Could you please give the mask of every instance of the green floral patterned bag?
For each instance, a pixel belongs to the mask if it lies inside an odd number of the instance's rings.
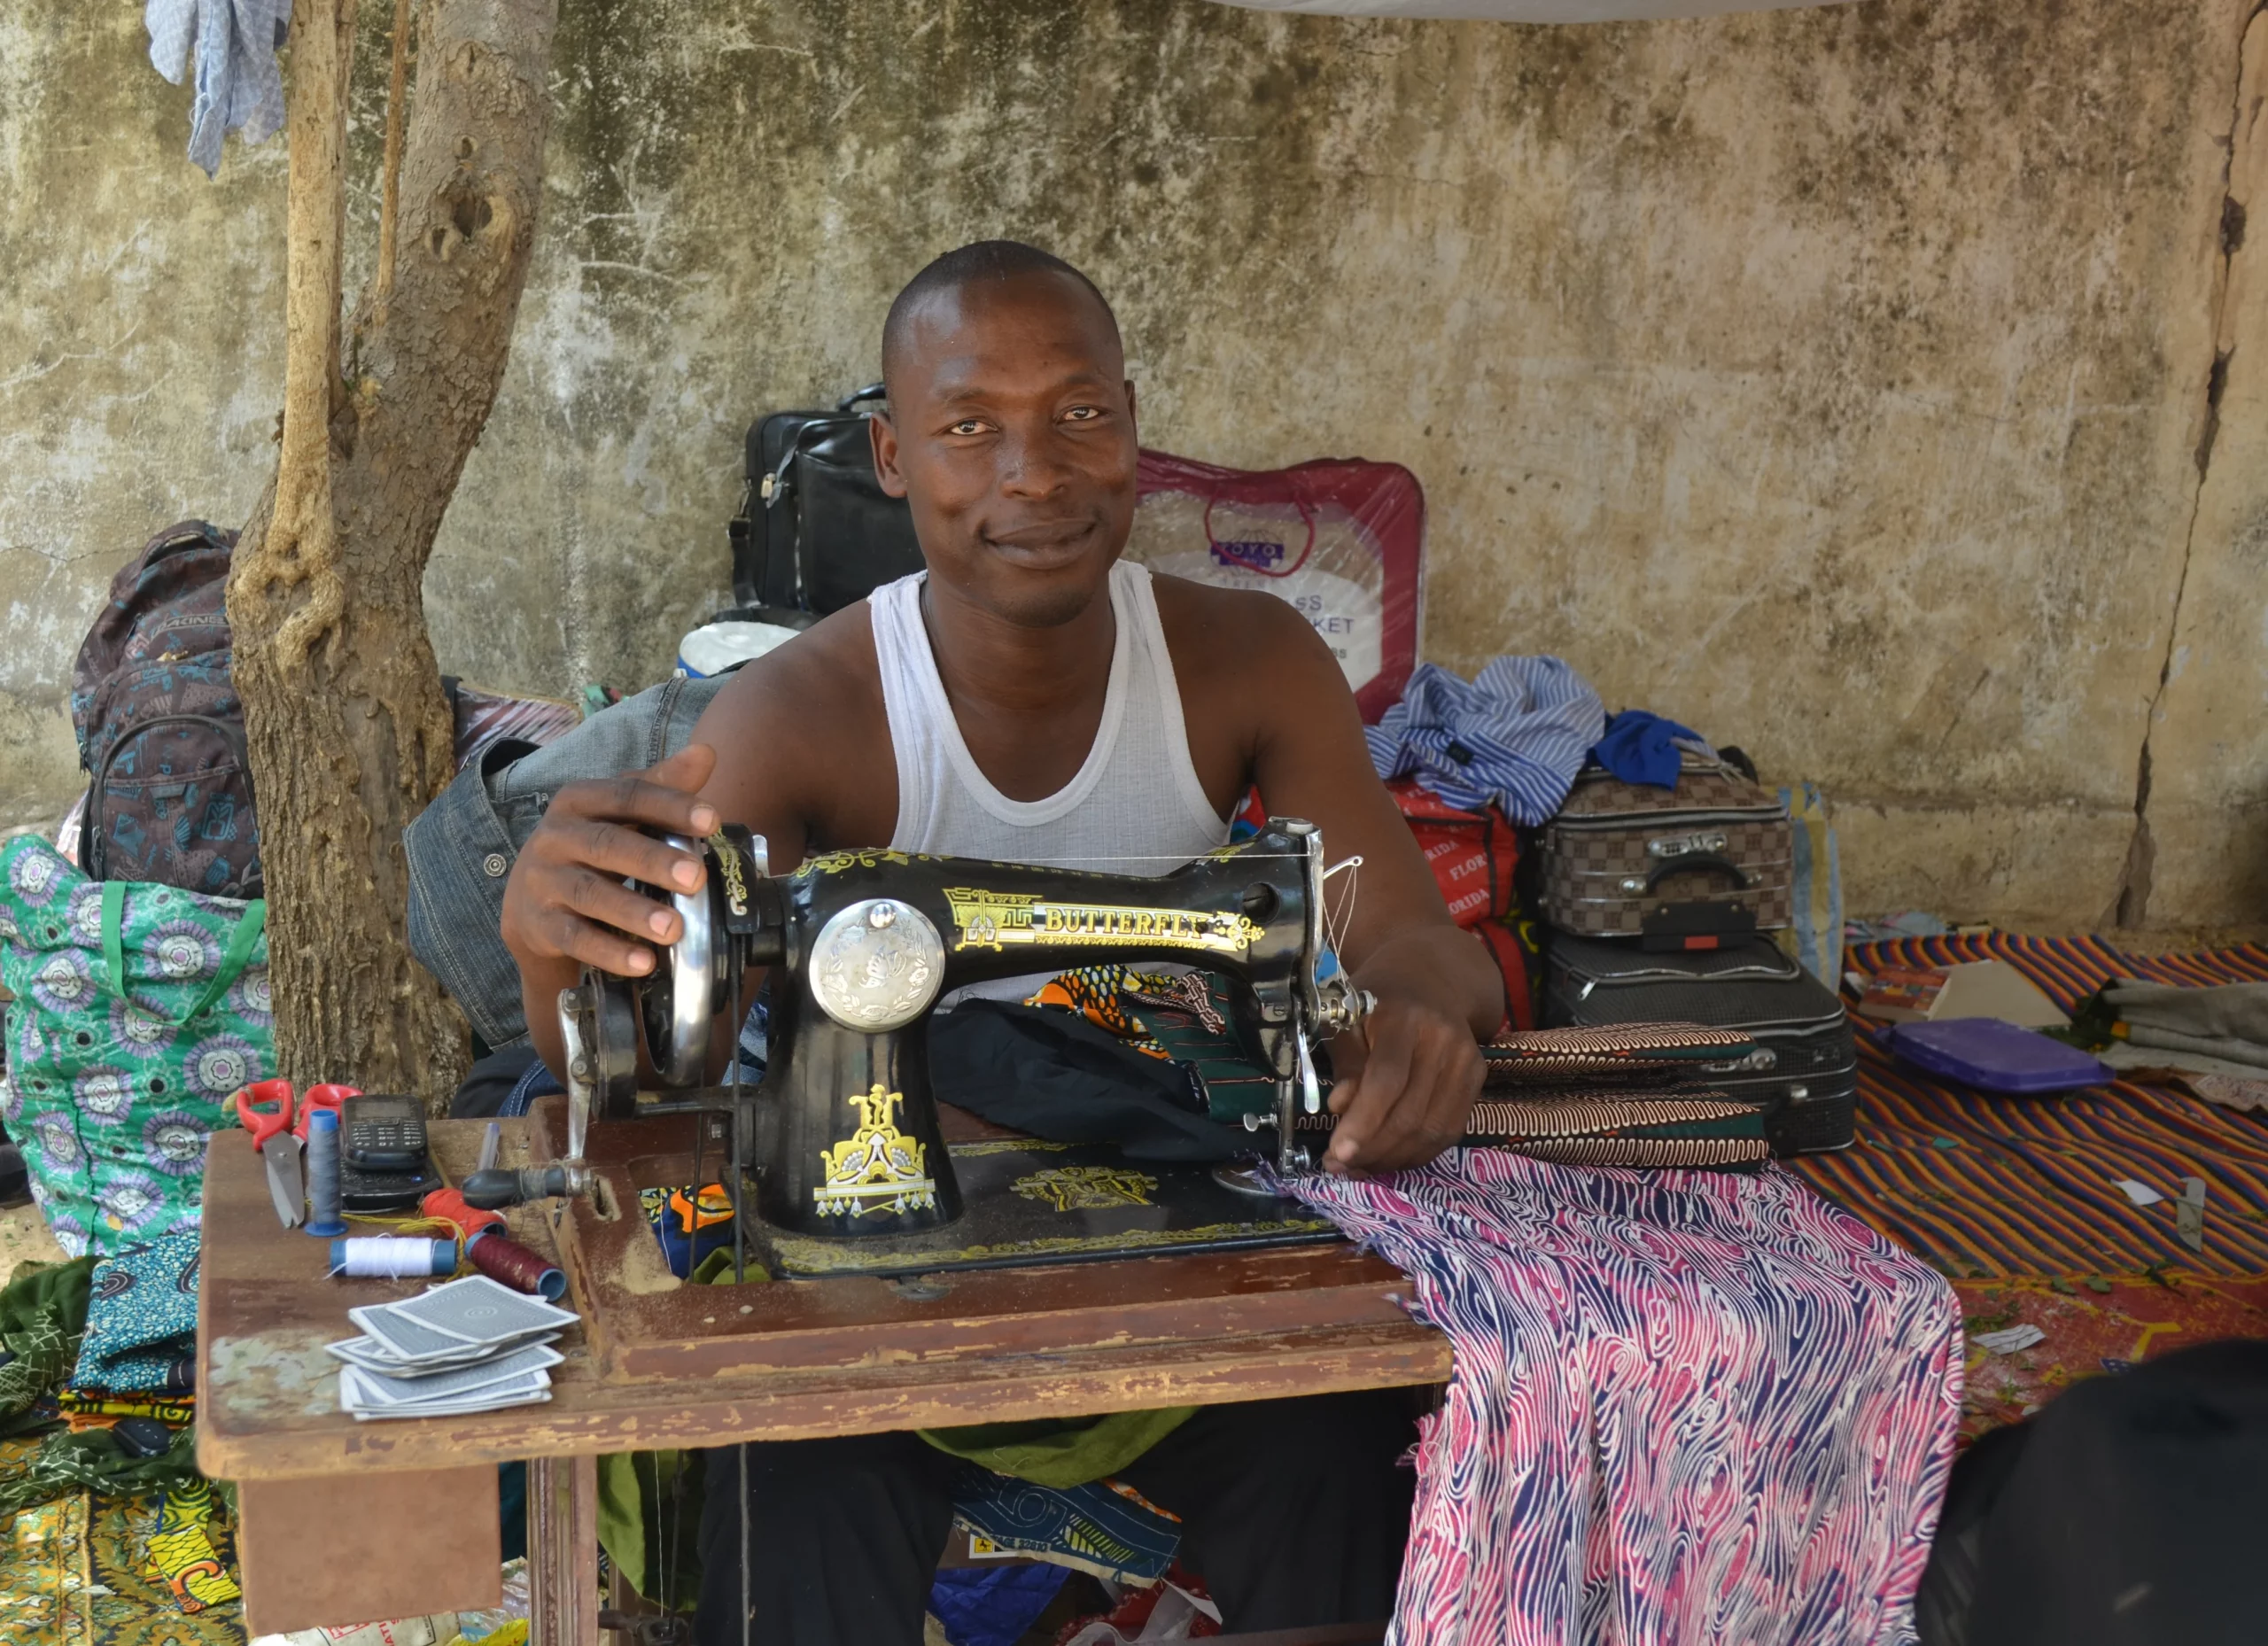
[[[0,843],[0,980],[15,998],[5,1024],[7,1079],[0,1084],[0,1113],[28,1163],[34,1193],[57,1240],[69,1254],[110,1254],[122,1245],[198,1227],[204,1159],[209,1132],[236,1121],[223,1106],[237,1087],[267,1075],[275,1063],[262,903],[207,897],[161,884],[90,881],[43,840],[27,835]]]

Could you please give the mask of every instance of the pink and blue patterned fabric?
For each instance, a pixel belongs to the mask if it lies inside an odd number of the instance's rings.
[[[1413,1277],[1412,1311],[1451,1337],[1456,1365],[1445,1405],[1421,1430],[1417,1502],[1393,1635],[1403,1646],[1860,1646],[1913,1640],[1912,1612],[1953,1454],[1962,1384],[1961,1320],[1944,1278],[1774,1167],[1754,1176],[1554,1166],[1499,1150],[1453,1151],[1427,1168],[1369,1182],[1317,1176],[1293,1184],[1299,1196]]]

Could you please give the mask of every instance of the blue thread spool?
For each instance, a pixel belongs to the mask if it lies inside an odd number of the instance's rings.
[[[303,1231],[311,1236],[331,1238],[345,1235],[347,1229],[341,1215],[340,1146],[338,1114],[329,1109],[318,1109],[310,1116],[307,1149],[307,1172],[310,1215]]]

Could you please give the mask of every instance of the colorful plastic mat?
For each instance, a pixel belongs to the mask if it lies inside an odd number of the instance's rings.
[[[1953,1277],[2080,1280],[2173,1273],[2236,1279],[2268,1276],[2268,1120],[2209,1104],[2177,1088],[2122,1081],[2057,1097],[1998,1098],[1933,1080],[1891,1060],[1860,1023],[1858,1143],[1843,1153],[1804,1156],[1793,1166],[1815,1189]],[[2268,949],[2254,944],[2220,951],[2144,957],[2123,952],[2095,938],[2035,939],[1998,933],[1891,941],[1853,947],[1845,966],[1861,973],[2000,959],[2019,968],[2067,1011],[2114,976],[2192,986],[2268,980]],[[2190,1250],[2177,1236],[2175,1199],[2190,1176],[2208,1184],[2202,1252]],[[2118,1184],[2136,1181],[2165,1198],[2138,1207]]]

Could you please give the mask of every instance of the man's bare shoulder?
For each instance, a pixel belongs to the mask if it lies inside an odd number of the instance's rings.
[[[1259,678],[1305,688],[1321,679],[1344,682],[1334,658],[1305,617],[1287,601],[1265,591],[1220,587],[1155,572],[1152,580],[1160,617],[1177,676],[1194,683],[1197,677],[1216,683]]]
[[[703,717],[703,726],[726,735],[719,740],[720,752],[742,740],[759,739],[769,749],[835,745],[843,737],[887,725],[867,605],[862,601],[833,614],[765,655],[742,666],[718,693]]]

